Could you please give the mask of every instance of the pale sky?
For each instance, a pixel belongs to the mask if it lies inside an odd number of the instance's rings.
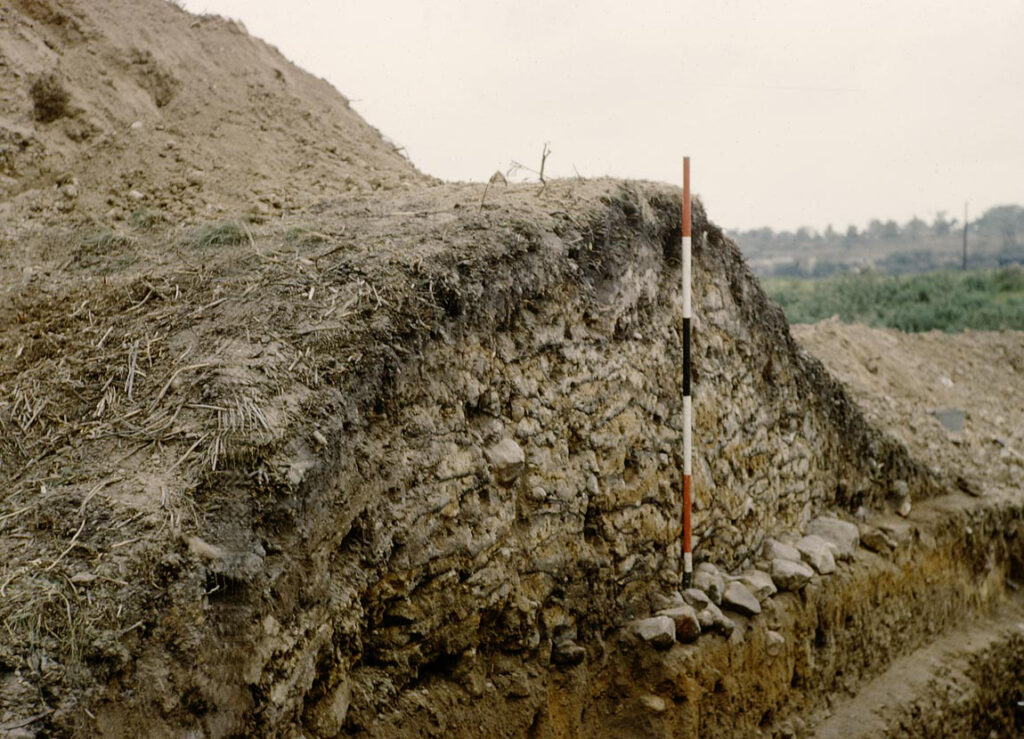
[[[187,9],[241,19],[251,33],[277,46],[288,58],[337,87],[369,122],[404,149],[421,170],[447,180],[483,180],[515,161],[537,168],[545,141],[552,149],[546,172],[556,176],[619,176],[679,183],[683,154],[692,156],[693,184],[718,224],[735,228],[865,225],[870,218],[908,220],[913,214],[930,221],[938,209],[960,217],[966,199],[973,215],[997,204],[1024,204],[1024,3],[1019,0],[844,0],[587,0],[184,0]]]

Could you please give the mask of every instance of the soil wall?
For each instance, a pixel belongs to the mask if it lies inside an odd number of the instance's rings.
[[[597,645],[627,619],[648,612],[650,594],[679,584],[681,512],[681,370],[677,192],[640,185],[611,185],[588,209],[531,220],[512,218],[481,238],[480,250],[435,257],[427,290],[446,319],[428,335],[410,330],[399,352],[383,346],[318,428],[325,445],[297,435],[277,458],[293,492],[275,503],[248,504],[243,489],[218,495],[232,505],[211,518],[201,538],[219,548],[204,566],[219,588],[185,629],[201,641],[171,673],[185,700],[163,705],[169,723],[201,722],[209,730],[268,730],[300,723],[319,735],[371,727],[398,700],[420,695],[439,706],[452,689],[471,698],[486,691],[485,665],[505,660],[510,682],[544,681],[531,671],[549,659],[553,636],[571,629],[582,644]],[[766,301],[737,252],[697,207],[695,253],[696,558],[733,568],[751,562],[767,533],[798,529],[823,507],[881,505],[894,479],[903,479],[919,497],[933,492],[929,479],[893,441],[868,428],[839,386],[793,344],[779,310]],[[477,215],[456,222],[471,235]],[[495,232],[508,242],[494,246]]]

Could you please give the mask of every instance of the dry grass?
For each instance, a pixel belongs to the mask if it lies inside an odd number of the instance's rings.
[[[235,221],[205,225],[185,234],[171,228],[125,234],[103,228],[68,244],[44,232],[25,235],[49,261],[41,263],[47,279],[24,279],[21,265],[5,264],[0,305],[0,467],[7,472],[0,503],[0,659],[18,668],[36,653],[52,661],[53,691],[70,695],[130,667],[130,640],[162,630],[173,632],[157,604],[170,587],[190,594],[176,602],[203,604],[204,564],[189,554],[184,538],[202,535],[224,515],[215,501],[244,493],[246,506],[298,493],[304,481],[291,473],[296,456],[327,448],[341,433],[338,400],[371,406],[387,392],[388,372],[423,337],[435,336],[474,307],[474,287],[459,277],[463,270],[537,248],[536,228],[522,225],[531,219],[576,228],[565,214],[572,210],[573,188],[550,182],[541,199],[536,188],[503,188],[492,209],[479,211],[479,186],[407,196],[407,202],[344,202],[319,215],[315,228],[305,220],[255,231]],[[73,258],[77,252],[122,250],[130,259],[119,269]],[[587,185],[602,194],[608,185]]]

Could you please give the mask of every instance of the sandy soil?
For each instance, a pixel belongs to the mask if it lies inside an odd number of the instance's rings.
[[[400,190],[429,182],[378,131],[364,122],[335,88],[291,64],[276,49],[248,35],[239,23],[212,16],[194,16],[162,0],[47,0],[15,0],[0,7],[0,222],[6,229],[27,217],[40,222],[69,221],[96,228],[142,217],[176,222],[190,218],[216,218],[224,212],[265,217],[351,193]],[[67,96],[62,106],[46,115],[32,91],[39,79],[48,79]]]

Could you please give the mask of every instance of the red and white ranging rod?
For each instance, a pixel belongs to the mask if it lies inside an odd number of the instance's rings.
[[[684,459],[683,482],[683,588],[691,587],[693,564],[692,558],[691,523],[692,491],[691,485],[692,425],[691,374],[691,352],[690,348],[692,311],[691,306],[691,243],[690,159],[687,155],[683,161],[682,245],[683,343],[683,362],[684,366],[683,385],[683,455]]]

